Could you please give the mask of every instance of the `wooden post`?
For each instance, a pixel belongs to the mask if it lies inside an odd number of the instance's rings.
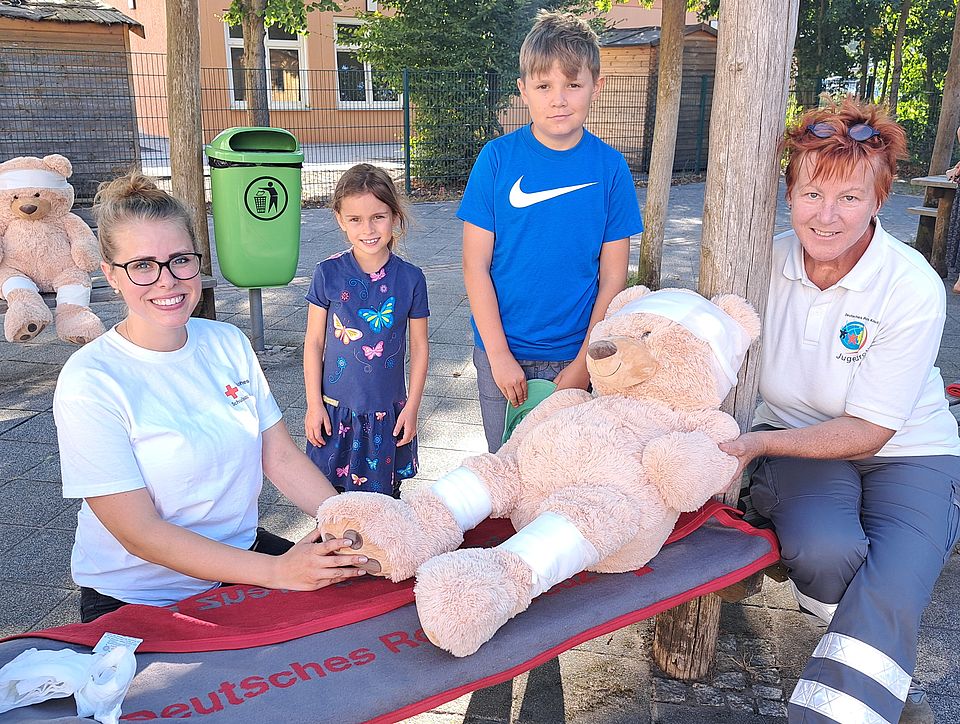
[[[181,199],[193,213],[198,249],[203,254],[201,274],[212,275],[212,265],[203,178],[202,148],[203,144],[200,101],[200,45],[198,0],[168,0],[166,4],[168,125],[170,136],[170,158],[172,187],[174,195]],[[201,301],[193,314],[211,319],[216,319],[213,288],[203,290]]]
[[[960,122],[960,5],[955,10],[955,20],[948,66],[944,82],[944,88],[936,138],[932,152],[928,173],[932,175],[944,174],[951,164],[954,141]]]
[[[715,89],[712,109],[700,263],[699,290],[706,297],[729,291],[746,297],[762,316],[768,290],[780,166],[777,149],[783,130],[799,4],[799,0],[724,0],[720,9]],[[657,665],[671,677],[686,679],[706,677],[714,661],[721,598],[711,594],[657,616],[653,653]],[[723,405],[746,430],[755,407],[758,382],[759,346],[750,352],[738,386]],[[723,501],[735,502],[740,485],[732,484]]]
[[[664,0],[661,13],[661,31],[659,48],[657,100],[652,152],[644,213],[644,230],[641,244],[639,266],[639,282],[653,290],[660,289],[660,281],[665,219],[668,206],[674,163],[681,96],[684,22],[686,10],[686,0]]]
[[[243,55],[247,125],[255,127],[270,127],[265,46],[266,29],[264,22],[266,0],[244,0],[244,14],[242,23],[244,48]]]
[[[937,214],[935,220],[929,260],[931,265],[941,278],[945,278],[949,272],[946,256],[946,249],[947,229],[949,225],[950,217],[953,204],[952,202],[954,194],[947,194],[945,189],[936,189],[935,196],[937,200]]]
[[[935,224],[927,223],[925,218],[921,217],[918,221],[918,228],[914,244],[914,248],[924,256],[929,261],[931,260],[933,244]],[[923,207],[936,207],[939,201],[936,195],[933,187],[927,186],[924,191]]]

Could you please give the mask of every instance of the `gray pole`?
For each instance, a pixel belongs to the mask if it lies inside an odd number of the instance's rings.
[[[255,352],[260,352],[264,351],[264,328],[261,289],[252,287],[249,291],[249,306],[252,340],[252,345]]]
[[[409,196],[411,192],[411,162],[410,155],[411,149],[410,136],[411,132],[410,119],[410,107],[409,70],[404,67],[402,78],[403,110],[404,138],[404,172],[405,192]]]

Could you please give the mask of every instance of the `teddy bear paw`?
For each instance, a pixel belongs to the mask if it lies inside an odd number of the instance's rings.
[[[8,312],[5,319],[4,327],[4,331],[6,339],[11,342],[25,342],[31,340],[43,331],[52,319],[43,319],[33,318],[25,320],[19,320]]]
[[[7,296],[8,309],[4,317],[4,333],[8,342],[26,342],[40,334],[43,330],[53,319],[51,312],[39,294],[33,291],[24,289],[14,289]]]
[[[58,337],[63,341],[79,345],[84,345],[103,334],[105,329],[101,321],[88,307],[70,304],[60,304],[56,310],[56,325]]]
[[[531,601],[531,572],[517,555],[496,549],[462,549],[430,559],[418,569],[415,590],[417,610],[424,633],[432,643],[458,657],[467,656],[475,652],[499,630],[508,620],[528,607]]]
[[[350,554],[367,556],[368,562],[362,566],[368,573],[398,582],[413,576],[418,565],[439,551],[430,549],[429,538],[424,531],[425,526],[407,503],[379,493],[347,492],[327,499],[319,508],[317,514],[318,527],[324,541],[336,538],[352,540]]]

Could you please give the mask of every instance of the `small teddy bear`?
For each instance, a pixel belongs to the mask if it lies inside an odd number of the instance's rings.
[[[416,489],[401,502],[382,495],[354,492],[328,498],[317,511],[322,537],[351,538],[357,553],[368,556],[367,571],[398,581],[416,574],[415,597],[423,631],[433,643],[459,657],[473,653],[512,617],[526,609],[534,598],[579,571],[622,572],[639,569],[658,553],[682,512],[698,510],[710,497],[728,488],[739,463],[717,446],[740,435],[736,420],[717,408],[737,381],[737,373],[750,344],[760,333],[760,318],[744,298],[722,294],[709,301],[690,290],[668,289],[652,293],[642,285],[620,292],[590,335],[587,362],[595,396],[579,389],[559,389],[530,411],[498,453],[474,456],[435,483]],[[518,533],[496,548],[456,550],[465,532],[488,516],[509,517]]]
[[[8,302],[4,322],[4,335],[9,342],[24,342],[37,336],[54,318],[39,293],[53,291],[57,293],[56,320],[57,335],[61,340],[76,344],[84,344],[104,333],[104,326],[89,307],[91,284],[89,273],[98,268],[100,260],[98,243],[92,231],[81,218],[70,212],[74,199],[74,189],[66,180],[73,174],[70,161],[62,155],[52,154],[43,158],[19,157],[0,163],[0,296]]]

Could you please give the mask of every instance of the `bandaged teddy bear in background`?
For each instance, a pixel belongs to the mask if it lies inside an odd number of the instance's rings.
[[[740,296],[721,295],[709,301],[689,290],[671,289],[652,293],[644,287],[633,287],[619,294],[590,335],[587,364],[596,397],[576,388],[557,391],[528,413],[500,451],[473,457],[432,485],[416,489],[402,501],[371,493],[346,493],[329,499],[318,509],[318,524],[324,537],[353,538],[356,552],[370,557],[369,571],[398,581],[416,574],[415,597],[423,630],[433,643],[459,657],[473,653],[511,618],[528,607],[533,598],[580,571],[621,572],[642,568],[660,549],[682,512],[695,510],[729,485],[739,463],[717,447],[740,434],[735,420],[717,408],[737,381],[737,373],[752,340],[759,336],[760,318]],[[510,518],[518,533],[496,548],[457,550],[464,533],[488,516]]]
[[[13,342],[24,342],[38,335],[54,318],[38,292],[57,291],[56,324],[58,338],[76,344],[85,344],[104,332],[104,326],[89,307],[91,284],[89,273],[99,267],[100,257],[96,236],[81,218],[70,212],[74,199],[73,187],[65,180],[73,174],[70,161],[62,155],[54,154],[43,158],[19,157],[0,163],[0,296],[7,301],[4,329],[6,340]]]

